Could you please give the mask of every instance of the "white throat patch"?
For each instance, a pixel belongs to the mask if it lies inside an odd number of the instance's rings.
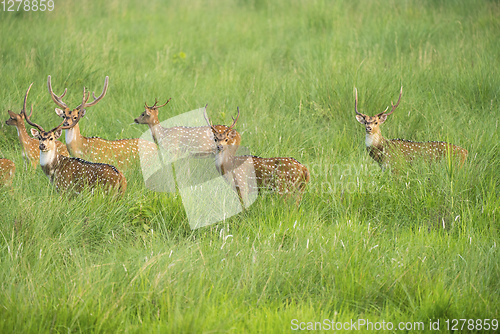
[[[74,128],[70,128],[72,129],[66,129],[65,132],[65,140],[67,144],[70,144],[73,140],[75,136],[75,133]]]
[[[55,150],[50,150],[46,152],[44,152],[40,151],[40,165],[42,166],[46,166],[46,165],[51,163],[54,160],[56,152]]]
[[[365,139],[365,145],[368,147],[372,146],[374,143],[378,143],[379,141],[379,135],[377,134],[368,134],[367,132]]]

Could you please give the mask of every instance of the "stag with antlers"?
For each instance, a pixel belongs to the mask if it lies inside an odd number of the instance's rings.
[[[154,105],[149,106],[145,102],[145,111],[133,121],[138,124],[147,124],[150,128],[153,139],[160,147],[174,157],[178,157],[182,155],[188,155],[198,157],[207,157],[212,156],[215,152],[215,146],[210,128],[206,126],[195,127],[177,126],[166,128],[160,125],[158,114],[159,109],[167,104],[172,99],[168,99],[166,103],[159,105],[157,99]],[[225,126],[220,126],[226,128]]]
[[[10,110],[8,110],[10,118],[6,120],[6,124],[11,126],[15,126],[17,130],[19,140],[21,144],[22,148],[22,154],[25,161],[29,161],[34,169],[36,168],[39,162],[39,141],[35,138],[29,136],[24,123],[25,121],[25,117],[27,100],[29,92],[32,86],[32,83],[26,92],[24,99],[23,107],[20,113],[18,114]],[[65,145],[60,141],[56,141],[56,146],[58,153],[65,156],[69,156],[69,153]]]
[[[31,129],[32,135],[39,140],[40,158],[40,164],[44,172],[59,191],[72,191],[79,193],[86,187],[93,189],[99,185],[108,191],[113,190],[121,193],[125,192],[127,184],[124,175],[115,167],[109,164],[89,162],[79,158],[70,158],[59,154],[56,148],[55,142],[61,135],[63,130],[71,128],[71,125],[64,125],[65,120],[59,125],[47,132],[39,125],[31,121],[27,115],[26,121],[39,130]],[[83,99],[81,109],[90,106],[85,103],[89,98],[90,93],[87,95],[84,87],[83,94]],[[76,123],[82,115],[81,113],[76,119]]]
[[[66,134],[65,136],[67,148],[72,156],[82,158],[94,162],[109,163],[114,165],[121,169],[125,169],[140,159],[147,163],[155,158],[157,154],[157,148],[155,144],[148,141],[137,138],[116,140],[108,140],[97,137],[86,137],[81,134],[78,122],[86,113],[86,108],[94,106],[103,99],[107,91],[109,78],[106,75],[102,94],[97,97],[92,93],[94,100],[88,104],[90,92],[83,103],[71,110],[62,99],[65,96],[67,89],[59,96],[52,91],[51,78],[49,74],[47,83],[49,92],[54,102],[62,109],[56,108],[56,114],[64,119],[63,124]]]
[[[417,159],[425,159],[429,161],[438,160],[449,155],[459,158],[462,165],[465,161],[468,154],[467,150],[458,146],[445,142],[437,141],[421,142],[417,142],[401,139],[386,139],[381,135],[380,125],[386,121],[388,116],[394,112],[400,103],[403,87],[401,87],[399,97],[396,105],[391,101],[391,110],[387,113],[388,107],[386,110],[371,117],[359,112],[357,107],[358,103],[357,89],[355,89],[355,111],[357,121],[364,125],[366,134],[365,140],[365,144],[370,156],[380,165],[383,170],[387,167],[392,165],[397,161],[401,161],[411,162]]]
[[[299,204],[306,186],[310,179],[310,175],[308,169],[294,158],[288,157],[265,158],[247,155],[237,156],[236,153],[241,142],[241,137],[239,133],[233,129],[240,116],[239,108],[237,108],[238,113],[236,118],[233,118],[233,122],[229,127],[223,126],[213,126],[208,117],[205,110],[205,118],[212,130],[214,135],[214,139],[217,146],[216,161],[216,168],[223,175],[231,175],[232,180],[229,180],[236,188],[241,199],[244,195],[255,190],[249,188],[249,181],[255,177],[255,183],[259,191],[266,190],[274,191],[285,197],[296,196],[296,203]],[[250,161],[251,170],[247,167]],[[240,166],[247,166],[243,168]]]

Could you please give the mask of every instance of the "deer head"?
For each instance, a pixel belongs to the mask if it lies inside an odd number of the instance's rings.
[[[83,115],[83,113],[79,113],[79,114],[75,120],[75,122],[70,125],[65,125],[66,120],[63,120],[63,122],[51,130],[47,132],[39,125],[31,121],[30,118],[32,114],[32,106],[30,116],[27,116],[25,112],[25,107],[24,105],[23,111],[27,122],[31,125],[37,128],[38,130],[32,128],[31,131],[32,135],[39,140],[39,147],[40,151],[45,153],[50,152],[56,152],[56,140],[61,136],[62,130],[71,128],[76,124]],[[90,96],[86,94],[85,87],[83,93],[83,101],[81,106],[86,107],[86,102]],[[62,96],[66,93],[66,89]],[[26,97],[25,99],[25,104],[26,106]],[[50,75],[49,77],[49,83],[50,81]]]
[[[106,76],[102,93],[98,98],[95,95],[93,91],[92,94],[94,101],[87,103],[90,96],[90,91],[88,94],[83,100],[82,104],[71,110],[62,100],[65,95],[67,91],[67,87],[64,91],[60,96],[57,95],[53,92],[51,84],[51,77],[49,74],[47,83],[49,92],[54,102],[62,109],[56,108],[55,109],[56,114],[64,119],[62,125],[65,126],[65,129],[69,129],[73,127],[77,124],[79,119],[85,115],[86,110],[85,108],[91,107],[97,104],[106,95],[108,86],[109,78],[110,77]]]
[[[168,104],[171,99],[170,97],[165,104],[160,105],[156,105],[158,104],[158,100],[155,100],[155,104],[152,106],[148,106],[146,101],[145,104],[145,111],[138,117],[133,121],[138,124],[148,124],[153,126],[159,124],[158,113],[158,109]]]
[[[240,114],[238,106],[237,111],[237,115],[236,119],[232,117],[233,123],[229,127],[222,125],[213,125],[209,119],[206,112],[206,108],[205,106],[204,115],[205,119],[212,130],[214,135],[214,139],[216,143],[218,152],[223,151],[228,147],[232,146],[236,148],[240,145],[241,141],[241,135],[237,131],[233,129],[238,119]]]
[[[357,89],[355,89],[355,107],[356,117],[357,121],[364,125],[365,125],[365,130],[367,135],[372,134],[376,134],[380,133],[379,125],[386,121],[387,117],[393,113],[398,106],[400,102],[402,94],[403,87],[401,86],[400,94],[397,103],[394,105],[392,101],[391,102],[392,109],[388,114],[387,112],[388,108],[382,112],[377,114],[374,116],[369,116],[358,112],[357,106],[358,104]]]
[[[24,116],[21,112],[21,114],[18,114],[10,110],[8,110],[8,113],[10,117],[5,121],[6,125],[17,126],[24,122]]]

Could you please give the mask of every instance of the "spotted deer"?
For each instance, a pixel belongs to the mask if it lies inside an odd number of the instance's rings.
[[[84,102],[71,110],[62,100],[66,93],[67,89],[59,96],[52,91],[51,78],[49,74],[47,83],[49,92],[54,102],[62,109],[56,108],[55,110],[56,114],[64,119],[63,125],[66,130],[65,139],[67,148],[71,156],[85,159],[93,162],[108,163],[115,165],[121,170],[126,169],[132,164],[140,159],[152,159],[157,153],[157,148],[155,144],[151,142],[137,138],[116,140],[108,140],[97,137],[86,137],[81,134],[78,122],[86,113],[86,108],[94,106],[106,95],[109,79],[106,75],[104,85],[101,95],[97,97],[92,93],[94,100],[87,104],[90,95],[89,93]]]
[[[0,186],[11,186],[15,171],[15,166],[14,162],[8,159],[2,158],[0,158]]]
[[[157,99],[154,105],[149,106],[145,102],[145,111],[133,121],[138,124],[147,124],[151,131],[152,136],[156,144],[160,146],[162,149],[166,150],[174,156],[186,153],[192,156],[201,157],[213,156],[216,148],[210,128],[209,126],[193,127],[178,126],[167,128],[161,126],[158,115],[159,108],[165,106],[172,99],[168,99],[166,103],[159,105]],[[226,128],[225,126],[220,126]]]
[[[6,120],[6,124],[11,126],[15,126],[17,130],[19,140],[21,144],[22,148],[22,154],[25,161],[29,161],[34,169],[36,168],[39,162],[39,141],[35,138],[29,136],[25,126],[25,116],[27,100],[28,95],[33,83],[32,83],[26,92],[24,100],[23,108],[19,114],[9,110],[8,111],[10,118]],[[57,151],[61,154],[65,156],[69,156],[69,153],[65,145],[60,141],[56,141],[56,145]]]
[[[365,144],[370,156],[378,163],[383,170],[387,167],[393,165],[397,162],[404,161],[410,163],[417,159],[424,159],[430,161],[438,160],[449,155],[458,158],[463,166],[469,151],[458,146],[445,142],[438,141],[420,142],[414,142],[409,140],[399,139],[386,139],[381,135],[380,125],[386,121],[387,117],[395,111],[399,104],[401,99],[403,88],[401,88],[398,100],[395,106],[391,100],[391,111],[387,113],[388,108],[384,111],[371,117],[357,111],[358,102],[357,89],[355,89],[355,111],[357,121],[364,125],[366,133]]]
[[[238,167],[250,160],[254,171],[255,183],[259,191],[268,190],[276,192],[286,198],[295,195],[297,206],[300,202],[301,198],[306,186],[310,179],[310,175],[308,169],[294,158],[288,157],[265,158],[247,155],[237,156],[236,152],[241,142],[241,136],[237,131],[233,129],[240,115],[238,107],[238,113],[236,118],[230,126],[216,126],[212,125],[205,111],[205,117],[214,134],[214,139],[217,146],[217,151],[215,160],[217,169],[223,176],[229,172],[234,171],[234,182],[238,191],[239,196],[242,197],[241,189],[245,184],[249,174],[248,169],[238,169]]]
[[[31,129],[32,135],[39,140],[40,160],[41,168],[58,190],[63,192],[70,191],[79,194],[86,186],[93,190],[98,185],[107,191],[116,191],[120,193],[124,193],[126,189],[127,183],[123,174],[115,167],[108,164],[91,162],[78,158],[67,157],[60,154],[56,149],[55,141],[62,135],[62,130],[70,128],[70,126],[63,126],[64,121],[59,125],[51,130],[46,132],[41,126],[31,121],[29,116],[25,118],[27,122],[38,129]],[[89,97],[85,97],[86,93],[84,88],[83,100],[81,108],[87,107],[86,101]]]

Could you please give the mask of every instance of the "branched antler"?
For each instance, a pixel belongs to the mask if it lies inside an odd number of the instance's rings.
[[[401,86],[400,94],[397,102],[395,106],[391,100],[391,104],[392,108],[390,112],[386,114],[388,116],[392,114],[398,106],[400,102],[402,96],[403,86]],[[387,107],[386,111],[382,112],[384,113],[386,112],[388,108]]]

